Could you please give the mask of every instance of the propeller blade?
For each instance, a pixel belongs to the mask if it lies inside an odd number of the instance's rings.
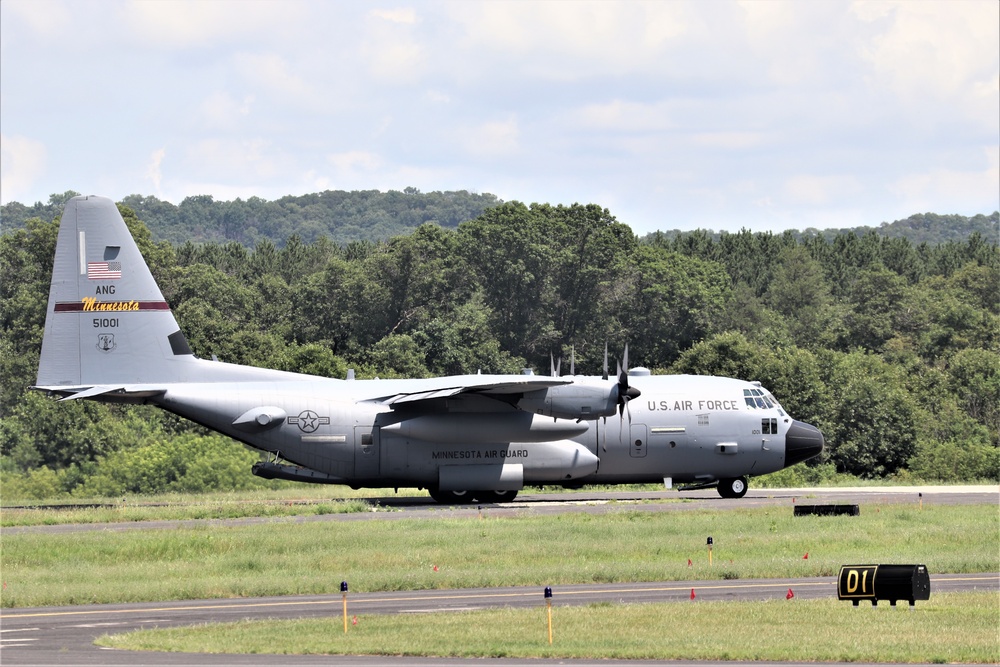
[[[628,409],[628,402],[633,399],[641,395],[641,392],[636,388],[629,385],[629,379],[628,370],[629,366],[628,349],[628,344],[626,343],[623,354],[622,364],[619,367],[618,388],[618,402],[620,419],[624,420],[625,412],[628,412],[629,420],[631,424],[631,415]]]
[[[575,377],[575,346],[571,346],[570,375]]]
[[[603,370],[603,379],[607,381],[609,377],[608,370],[608,346],[606,341],[604,353]]]

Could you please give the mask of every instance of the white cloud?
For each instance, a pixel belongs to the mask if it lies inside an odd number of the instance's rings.
[[[512,116],[504,120],[489,121],[473,126],[458,130],[457,134],[464,151],[473,156],[480,157],[498,157],[511,155],[519,151],[519,129],[517,119]]]
[[[436,90],[426,90],[423,96],[423,99],[433,104],[447,104],[452,102],[452,97],[446,93]]]
[[[151,182],[154,190],[154,194],[159,195],[162,193],[161,185],[162,181],[162,163],[166,155],[166,148],[160,148],[153,152],[150,158],[150,162],[146,174],[147,179]]]
[[[572,114],[578,124],[585,129],[598,130],[623,131],[632,133],[645,132],[660,132],[676,127],[676,123],[671,121],[671,114],[668,102],[647,103],[616,99],[611,101],[587,105]]]
[[[190,172],[214,176],[218,182],[240,182],[258,183],[283,175],[284,170],[289,166],[290,160],[283,152],[273,146],[272,142],[260,138],[228,140],[215,138],[196,142],[188,147],[185,161]],[[225,175],[225,180],[219,179],[217,175]]]
[[[383,164],[383,160],[377,154],[370,152],[357,150],[328,155],[327,161],[342,175],[353,175],[359,172],[374,172]]]
[[[233,63],[236,70],[245,80],[275,94],[299,100],[315,98],[316,94],[315,86],[311,85],[299,76],[294,66],[284,57],[277,53],[248,53],[244,52],[236,55],[233,59]]]
[[[386,10],[374,9],[368,14],[372,17],[394,23],[407,24],[414,24],[418,21],[415,10],[411,8],[403,8],[405,9]]]
[[[46,171],[47,153],[44,143],[25,137],[0,134],[0,197],[4,203],[12,201],[20,201],[24,204],[42,200],[39,195],[31,195],[32,191],[37,192],[36,183]],[[63,192],[72,188],[68,185],[59,192]]]
[[[968,118],[994,123],[997,112],[997,81],[1000,74],[1000,4],[991,0],[969,0],[962,2],[905,2],[895,0],[875,4],[855,3],[852,7],[860,20],[871,23],[878,31],[861,49],[861,55],[870,63],[874,86],[886,86],[902,98],[904,103],[945,104],[963,109]]]
[[[644,70],[666,64],[655,59],[667,45],[690,29],[691,13],[687,4],[676,2],[618,2],[583,1],[579,2],[491,2],[454,4],[450,6],[451,18],[461,25],[466,48],[492,51],[508,56],[508,63],[546,77],[573,79],[594,71]]]
[[[525,201],[594,201],[644,232],[653,227],[804,225],[818,221],[877,222],[921,210],[974,213],[998,207],[997,145],[1000,131],[1000,7],[995,0],[842,3],[836,0],[723,2],[606,0],[557,2],[421,0],[334,3],[318,0],[244,2],[237,0],[0,0],[0,97],[3,125],[3,198],[34,201],[70,189],[115,195],[161,187],[165,195],[272,196],[331,188],[471,189]]]
[[[374,10],[369,13],[361,51],[367,66],[367,74],[383,81],[397,83],[416,83],[427,71],[427,48],[423,42],[427,37],[419,32],[419,21],[415,10],[409,8],[393,10]]]
[[[856,178],[850,175],[840,175],[822,176],[806,174],[800,174],[788,178],[784,185],[784,195],[789,201],[785,204],[813,206],[828,206],[843,201],[852,199],[862,192],[863,188]]]
[[[237,100],[227,93],[222,91],[215,91],[202,101],[200,108],[203,117],[209,126],[224,129],[231,129],[235,121],[250,114],[251,108],[255,99],[253,95],[245,95],[242,100]]]
[[[398,82],[417,82],[421,77],[424,71],[424,49],[420,44],[413,40],[385,38],[372,40],[365,49],[368,57],[368,69],[370,74],[382,80]]]
[[[4,0],[3,7],[6,12],[12,12],[32,34],[33,38],[39,37],[50,38],[64,35],[72,25],[72,15],[69,3],[58,0],[49,0],[45,2],[39,2],[35,0]]]
[[[220,41],[228,41],[248,36],[272,37],[289,29],[302,19],[305,6],[301,2],[258,0],[128,0],[121,11],[128,30],[142,42],[166,49],[175,49],[217,47]]]
[[[742,131],[718,131],[720,132],[698,133],[691,136],[692,141],[695,145],[729,151],[745,151],[762,146],[768,143],[768,135],[762,132]]]
[[[904,174],[887,185],[887,190],[898,198],[912,212],[934,211],[944,201],[949,208],[947,212],[988,213],[1000,209],[1000,146],[991,146],[985,150],[983,169],[962,171],[962,170],[939,168]]]

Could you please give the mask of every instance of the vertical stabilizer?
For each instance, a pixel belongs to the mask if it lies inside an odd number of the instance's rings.
[[[60,223],[37,380],[39,387],[75,386],[124,383],[170,382],[189,379],[197,363],[189,347],[114,202],[104,197],[80,196],[68,201]]]

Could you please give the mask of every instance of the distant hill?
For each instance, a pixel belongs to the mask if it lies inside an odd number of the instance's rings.
[[[828,229],[821,232],[809,228],[800,234],[804,236],[821,234],[829,239],[843,232],[851,231],[860,236],[873,231],[890,238],[906,238],[912,243],[917,244],[925,242],[934,244],[952,241],[963,241],[975,233],[979,233],[984,239],[994,242],[1000,241],[1000,212],[995,212],[988,216],[981,214],[971,217],[956,215],[941,215],[933,213],[914,214],[905,219],[882,223],[877,227],[862,226],[850,229]]]
[[[361,240],[381,240],[408,233],[427,222],[454,229],[462,222],[476,218],[486,209],[502,203],[495,195],[455,191],[422,193],[413,187],[401,191],[331,191],[299,196],[286,196],[274,201],[253,197],[247,200],[217,201],[210,195],[187,197],[178,206],[152,196],[130,195],[120,201],[135,211],[157,240],[167,240],[174,244],[236,241],[252,247],[259,239],[268,238],[280,247],[295,233],[307,244],[324,235],[340,244]],[[60,214],[67,199],[79,194],[71,191],[50,197],[48,204],[37,203],[31,207],[15,202],[0,207],[0,226],[4,231],[23,227],[25,220],[34,217],[50,220]]]
[[[853,233],[860,237],[873,231],[888,238],[905,238],[915,245],[922,243],[937,244],[948,242],[963,242],[977,232],[987,242],[1000,243],[1000,212],[994,212],[988,216],[981,214],[970,217],[958,215],[941,215],[933,213],[915,214],[905,219],[881,223],[878,227],[864,226],[849,228],[830,228],[823,230],[808,228],[804,230],[788,230],[796,240],[823,235],[828,241],[841,234]],[[647,238],[657,237],[669,240],[691,234],[707,235],[717,241],[722,233],[711,230],[684,231],[675,229],[651,233]]]
[[[260,239],[267,238],[280,247],[295,233],[307,244],[324,235],[339,244],[362,240],[381,240],[408,233],[425,222],[432,222],[446,228],[455,228],[462,222],[476,218],[486,209],[503,203],[496,195],[456,191],[423,193],[413,187],[400,191],[330,191],[298,196],[286,196],[274,201],[253,197],[247,200],[217,201],[210,195],[187,197],[178,206],[152,196],[128,195],[121,202],[133,209],[149,228],[157,240],[167,240],[174,244],[236,241],[251,247]],[[989,242],[1000,242],[1000,211],[987,215],[967,216],[929,213],[915,214],[903,220],[847,229],[808,229],[790,231],[797,238],[821,235],[829,239],[846,232],[862,235],[872,231],[884,236],[905,238],[915,244],[964,241],[976,232]],[[71,191],[52,196],[47,204],[39,202],[29,207],[15,201],[0,207],[0,230],[7,231],[23,227],[26,220],[33,217],[50,220],[60,214],[66,201],[77,193]],[[691,233],[675,229],[654,234],[669,239]],[[708,234],[718,237],[718,233],[708,230]]]

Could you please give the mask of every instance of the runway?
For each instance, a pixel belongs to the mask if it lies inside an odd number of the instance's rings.
[[[98,648],[93,643],[96,636],[144,628],[181,626],[251,619],[284,619],[306,617],[339,617],[342,603],[341,595],[327,595],[102,605],[6,610],[0,611],[0,662],[4,665],[131,665],[382,665],[388,662],[397,666],[456,665],[575,665],[658,664],[678,666],[710,663],[586,660],[433,659],[372,657],[176,654],[121,651]],[[836,503],[886,503],[997,504],[1000,494],[998,487],[941,487],[942,491],[888,491],[883,489],[755,491],[739,501],[672,492],[647,494],[591,493],[518,497],[517,506],[488,506],[487,512],[532,512],[603,511],[608,507],[622,508],[621,495],[630,497],[629,509],[655,511],[776,505]],[[684,581],[619,584],[583,584],[558,586],[553,591],[554,605],[585,605],[599,602],[622,603],[672,602],[690,604],[692,588],[698,601],[784,599],[790,588],[797,599],[836,597],[835,577],[801,579]],[[348,598],[351,614],[442,613],[497,607],[544,607],[542,588],[505,588],[448,590],[353,594]],[[406,499],[395,512],[321,516],[315,520],[367,520],[432,516],[452,516],[481,511],[478,507],[441,508]],[[932,593],[979,590],[1000,591],[1000,573],[931,576]],[[96,526],[47,526],[20,530],[117,530],[115,523]],[[173,527],[189,522],[123,524],[120,529]],[[21,531],[4,529],[5,534]]]
[[[229,621],[321,617],[339,618],[342,611],[341,595],[326,595],[127,604],[23,609],[2,613],[1,645],[3,665],[230,665],[361,665],[386,664],[387,658],[251,655],[187,655],[109,650],[93,646],[93,639],[102,634],[123,632],[143,628],[181,626]],[[800,599],[837,597],[835,577],[816,578],[733,581],[685,581],[595,585],[589,584],[559,586],[553,590],[554,605],[585,605],[599,602],[626,603],[672,602],[689,604],[692,589],[698,601],[785,599],[789,589]],[[543,589],[514,587],[508,588],[444,590],[358,594],[349,596],[350,614],[442,613],[500,607],[544,607]],[[1000,573],[969,575],[932,575],[932,593],[980,590],[1000,591]],[[393,658],[393,665],[462,664],[561,664],[586,665],[587,661],[496,661]]]

